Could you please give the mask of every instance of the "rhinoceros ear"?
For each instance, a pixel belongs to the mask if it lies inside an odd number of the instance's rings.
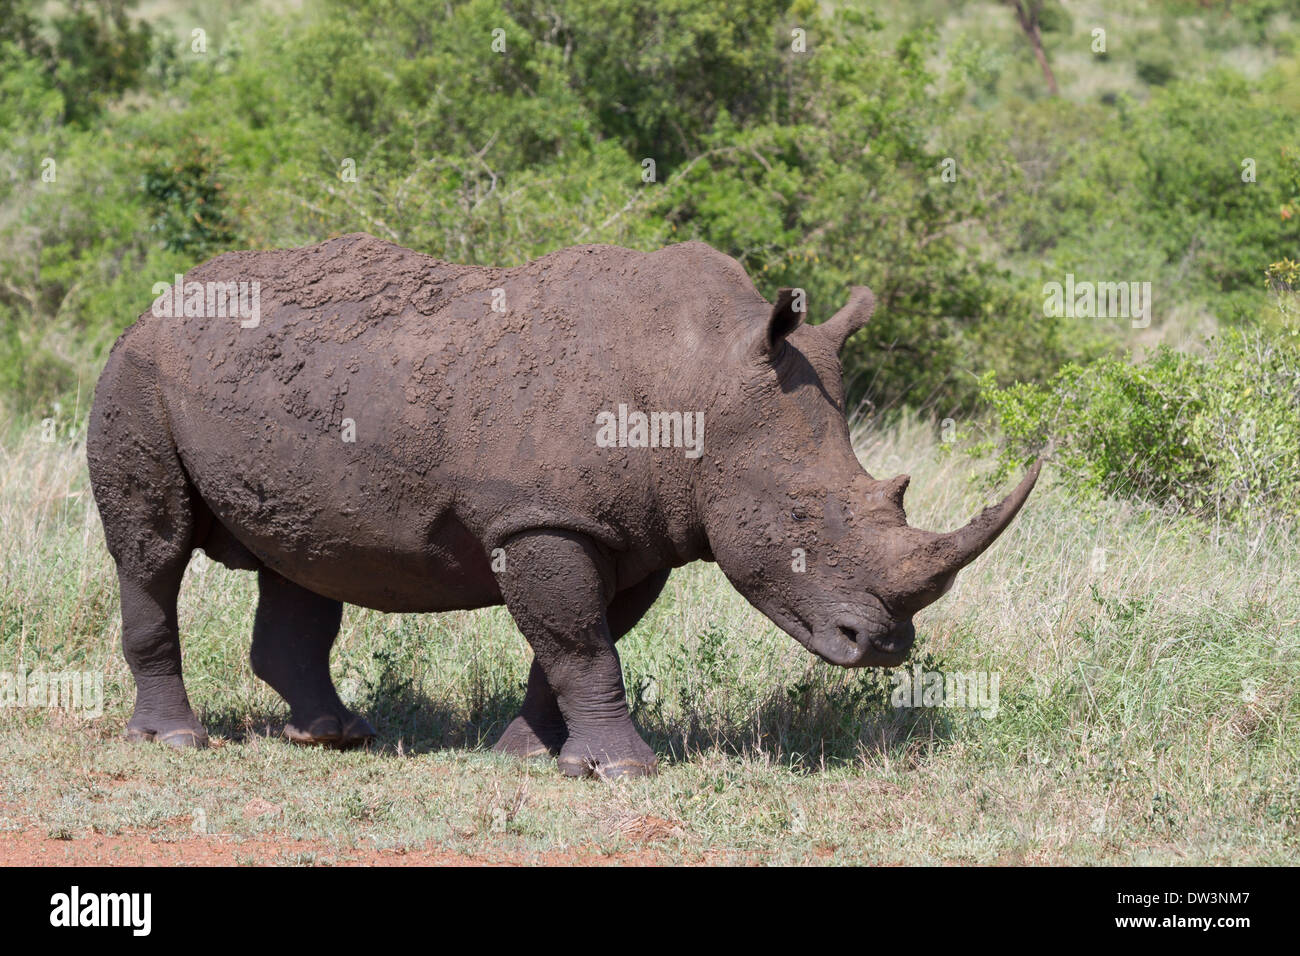
[[[802,292],[796,295],[796,290],[789,288],[780,288],[768,320],[764,343],[769,353],[774,353],[783,339],[795,330],[805,318],[806,308]]]

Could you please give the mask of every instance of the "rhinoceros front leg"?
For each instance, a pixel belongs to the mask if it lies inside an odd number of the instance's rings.
[[[658,764],[653,750],[641,739],[629,716],[620,664],[606,616],[613,571],[593,543],[581,535],[559,531],[541,531],[520,534],[506,542],[506,566],[499,578],[508,609],[534,651],[535,660],[553,693],[568,734],[559,752],[559,768],[567,775],[636,776],[654,773]]]
[[[506,729],[494,746],[494,750],[524,759],[558,756],[569,734],[554,693],[541,667],[535,659],[531,667],[524,701],[519,714]],[[659,596],[671,572],[666,569],[655,573],[632,587],[618,592],[605,613],[612,640],[616,642],[629,632],[641,619]]]
[[[250,659],[255,673],[283,697],[292,710],[284,734],[294,743],[323,745],[345,749],[365,744],[376,733],[367,720],[347,709],[338,696],[329,672],[329,655],[341,622],[342,604],[302,588],[267,568],[259,570],[259,594]]]

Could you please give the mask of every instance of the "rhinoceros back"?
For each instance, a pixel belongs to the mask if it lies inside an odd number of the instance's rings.
[[[195,314],[141,318],[155,327],[158,376],[171,430],[188,476],[217,520],[268,566],[289,569],[303,585],[358,603],[416,609],[491,603],[497,597],[486,550],[512,531],[533,525],[568,526],[620,546],[620,507],[647,491],[645,478],[595,444],[595,412],[654,400],[645,376],[647,340],[689,348],[678,317],[661,304],[674,290],[647,267],[648,255],[610,247],[571,247],[514,270],[451,265],[363,235],[351,235],[302,249],[225,254],[187,273],[182,299]],[[208,308],[210,287],[255,290],[257,310]],[[352,593],[358,560],[382,572],[390,598]],[[416,598],[431,579],[446,581],[455,603]],[[611,468],[624,500],[610,493]]]

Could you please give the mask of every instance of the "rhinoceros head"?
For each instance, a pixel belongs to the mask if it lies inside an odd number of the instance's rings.
[[[703,519],[712,554],[733,585],[757,608],[822,659],[845,667],[893,666],[903,662],[914,641],[913,614],[941,597],[952,585],[958,571],[986,550],[1019,511],[1037,479],[1039,462],[1009,496],[955,532],[935,533],[909,527],[903,507],[908,475],[877,481],[861,467],[853,450],[846,418],[839,351],[850,335],[866,324],[875,306],[871,290],[857,286],[845,308],[821,326],[802,325],[791,292],[783,289],[771,311],[742,322],[714,403],[704,487]]]

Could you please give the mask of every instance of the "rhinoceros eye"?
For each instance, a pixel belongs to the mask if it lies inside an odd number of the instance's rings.
[[[791,517],[796,521],[803,521],[807,519],[808,515],[802,508],[794,508],[791,512]]]

